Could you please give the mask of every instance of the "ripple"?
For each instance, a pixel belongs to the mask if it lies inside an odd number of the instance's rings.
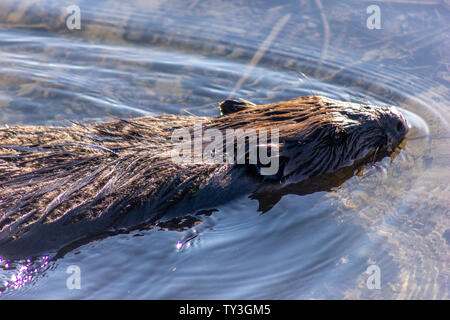
[[[369,166],[332,192],[319,192],[304,196],[286,195],[266,214],[259,214],[257,202],[246,196],[222,206],[201,224],[181,232],[154,229],[116,236],[86,245],[66,255],[44,272],[32,277],[33,287],[18,280],[26,278],[20,262],[15,269],[0,270],[1,279],[11,281],[3,296],[15,298],[186,298],[249,299],[358,298],[437,298],[446,296],[444,275],[448,256],[444,237],[448,207],[448,160],[449,134],[448,91],[440,83],[404,68],[391,58],[378,57],[366,47],[348,45],[341,49],[328,45],[328,57],[323,57],[320,19],[316,21],[312,8],[303,15],[292,16],[286,24],[285,34],[274,41],[255,65],[248,65],[278,20],[250,19],[260,9],[227,11],[226,15],[196,16],[170,3],[159,8],[158,1],[143,9],[126,4],[109,8],[110,2],[82,9],[88,29],[84,32],[68,34],[57,22],[43,30],[25,21],[20,27],[0,31],[2,50],[0,54],[0,121],[6,124],[49,124],[62,119],[102,121],[114,117],[188,113],[218,117],[217,102],[232,94],[262,104],[313,94],[354,102],[398,106],[411,126],[406,142],[395,156]],[[65,285],[67,264],[81,266],[83,292],[68,291]],[[377,264],[382,271],[383,290],[376,292],[367,289],[365,271],[370,264]],[[48,13],[57,16],[60,8],[56,7]]]

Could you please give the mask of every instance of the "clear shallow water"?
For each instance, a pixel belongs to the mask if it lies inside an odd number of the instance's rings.
[[[399,2],[380,3],[383,30],[369,30],[366,26],[366,8],[370,3],[356,1],[343,4],[336,1],[274,4],[263,0],[257,5],[216,1],[172,2],[104,2],[72,1],[67,3],[8,1],[0,5],[0,120],[2,124],[65,124],[65,119],[81,121],[102,121],[117,117],[130,117],[168,113],[218,116],[217,103],[231,95],[260,103],[268,103],[310,94],[319,94],[338,99],[400,106],[413,127],[405,147],[392,161],[387,158],[347,181],[333,192],[318,192],[304,196],[286,195],[267,213],[259,214],[257,201],[244,197],[222,206],[200,225],[182,232],[155,229],[111,237],[84,245],[55,260],[50,256],[28,261],[0,261],[0,285],[3,299],[41,298],[120,299],[134,298],[143,299],[247,298],[292,299],[395,298],[448,299],[449,225],[449,144],[448,35],[448,5],[434,2],[411,5]],[[64,8],[74,3],[81,7],[81,31],[66,30]],[[374,263],[381,269],[381,289],[368,290],[366,269]],[[67,267],[77,265],[81,272],[81,290],[69,290],[66,285]]]

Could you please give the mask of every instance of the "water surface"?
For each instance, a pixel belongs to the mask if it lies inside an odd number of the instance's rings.
[[[51,254],[20,261],[0,261],[0,290],[2,299],[304,299],[447,299],[449,287],[448,271],[450,234],[449,139],[449,6],[447,1],[380,1],[381,29],[368,29],[366,8],[373,2],[360,1],[230,2],[216,0],[202,1],[10,1],[0,3],[0,124],[67,125],[67,120],[89,122],[167,113],[218,116],[217,102],[232,96],[262,104],[313,94],[349,101],[398,106],[413,126],[402,151],[368,167],[331,192],[318,192],[306,195],[286,195],[268,212],[260,214],[257,201],[244,197],[219,207],[199,225],[182,231],[152,229],[114,236],[79,247],[54,260]],[[66,7],[79,5],[81,16],[81,30],[68,30]],[[67,288],[68,267],[73,265],[81,270],[81,289]],[[381,274],[381,289],[369,289],[367,267],[377,265]]]

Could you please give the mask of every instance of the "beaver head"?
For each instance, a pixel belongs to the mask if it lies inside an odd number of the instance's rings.
[[[404,138],[408,130],[408,126],[405,119],[395,107],[365,105],[340,101],[318,96],[309,96],[287,101],[260,106],[248,102],[244,100],[226,100],[220,104],[221,111],[224,116],[218,119],[216,125],[229,128],[279,129],[279,171],[275,176],[265,177],[280,179],[286,184],[300,181],[315,176],[328,173],[366,159],[372,159],[379,153],[392,151]]]

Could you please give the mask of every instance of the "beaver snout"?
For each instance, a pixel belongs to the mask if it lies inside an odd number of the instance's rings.
[[[385,110],[385,120],[384,127],[388,145],[396,144],[404,139],[409,129],[408,123],[404,117],[399,110],[395,107],[391,106]]]

